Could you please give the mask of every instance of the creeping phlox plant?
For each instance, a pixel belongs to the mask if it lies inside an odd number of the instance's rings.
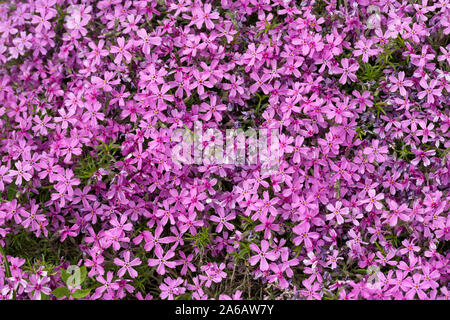
[[[450,106],[450,4],[448,0],[304,0],[170,0],[134,1],[108,0],[13,0],[0,3],[0,299],[448,299],[449,220]],[[215,138],[201,134],[210,129],[270,130],[278,133],[276,170],[265,172],[262,163],[179,162],[172,155],[180,140],[174,133],[183,129],[200,142],[200,147],[215,146]],[[243,137],[246,147],[258,145],[252,136]]]

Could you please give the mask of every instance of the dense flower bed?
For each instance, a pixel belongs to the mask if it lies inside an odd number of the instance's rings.
[[[217,1],[19,0],[0,2],[0,246],[0,299],[448,299],[449,181],[450,4],[446,0],[434,1],[355,1],[225,0]],[[259,164],[179,164],[172,159],[176,129],[194,130],[195,121],[207,128],[278,129],[280,142],[278,171],[263,173]],[[215,143],[205,138],[203,146]]]

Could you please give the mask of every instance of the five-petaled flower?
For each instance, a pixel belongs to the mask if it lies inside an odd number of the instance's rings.
[[[135,258],[132,260],[130,260],[130,255],[131,255],[130,251],[126,251],[123,255],[123,260],[116,258],[114,259],[114,263],[119,266],[121,266],[117,273],[118,276],[121,277],[127,272],[132,278],[136,278],[138,275],[137,271],[132,267],[137,266],[141,264],[141,262],[140,258]]]

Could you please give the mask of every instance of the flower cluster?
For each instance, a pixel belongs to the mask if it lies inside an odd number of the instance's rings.
[[[80,298],[89,299],[450,299],[447,287],[450,231],[449,209],[450,106],[450,3],[445,0],[344,0],[169,0],[165,1],[115,0],[0,1],[0,299],[57,299],[54,290],[64,285],[63,271],[73,264],[87,269],[87,291]],[[176,163],[171,154],[178,141],[173,134],[181,128],[192,132],[197,121],[206,129],[277,129],[280,141],[278,170],[267,175],[258,164]],[[202,140],[203,147],[214,143],[214,138]],[[255,142],[247,137],[247,147]]]

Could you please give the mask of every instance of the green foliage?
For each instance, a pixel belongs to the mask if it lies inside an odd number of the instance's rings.
[[[243,220],[242,225],[244,231],[251,230],[253,230],[256,225],[255,221],[254,221],[249,217],[244,216],[240,215],[239,217]]]
[[[326,289],[323,289],[324,293],[324,296],[321,298],[324,300],[339,300],[339,295],[341,291],[346,287],[344,286],[343,286],[340,288],[334,293]]]
[[[187,292],[181,295],[177,296],[176,296],[174,300],[192,300],[192,294],[191,292]]]
[[[263,30],[259,31],[255,38],[258,38],[263,32],[263,34],[267,34],[270,30],[274,29],[282,24],[284,22],[278,23],[274,23],[267,21],[266,17],[265,20],[265,28]]]
[[[385,253],[383,248],[379,245],[377,241],[374,242],[374,243],[380,252],[384,255]]]
[[[110,164],[116,160],[114,156],[116,155],[118,151],[120,151],[121,147],[113,141],[108,144],[97,138],[98,141],[101,142],[101,145],[97,146],[98,153],[97,154],[99,157],[100,162],[110,167]]]
[[[101,168],[107,168],[111,169],[116,160],[115,157],[120,150],[120,146],[113,141],[108,144],[101,140],[97,138],[100,143],[96,148],[94,155],[88,154],[80,160],[78,165],[75,170],[75,176],[87,184],[89,184],[89,180],[94,174],[97,171]]]
[[[385,115],[387,114],[383,107],[381,106],[384,105],[388,105],[384,102],[378,101],[380,102],[376,102],[374,105],[377,115],[378,119],[380,117],[380,113],[383,113]]]
[[[442,158],[442,165],[446,165],[447,164],[450,153],[450,148],[448,148],[444,150],[440,150],[439,148],[440,153],[441,153],[440,157]]]
[[[334,187],[336,191],[337,199],[340,199],[341,190],[340,185],[341,187],[340,179],[338,179],[337,178],[336,183]]]
[[[61,299],[65,297],[69,297],[70,295],[70,293],[67,287],[62,286],[57,288],[51,292],[56,298]]]
[[[377,54],[375,61],[372,60],[373,58],[366,63],[366,62],[359,61],[360,68],[357,73],[358,79],[364,82],[375,82],[375,85],[373,87],[375,90],[379,85],[381,80],[384,79],[384,70],[392,68],[395,72],[400,66],[408,64],[408,60],[403,58],[401,55],[397,54],[402,51],[406,48],[405,44],[405,40],[400,37],[392,40],[385,44],[377,44],[383,51]]]
[[[255,109],[255,114],[256,116],[260,116],[260,109],[263,101],[267,100],[269,97],[269,95],[261,95],[257,93],[256,94],[258,97],[258,103]]]
[[[296,259],[300,254],[303,248],[303,246],[301,245],[296,247],[295,247],[293,251],[296,253],[295,256]]]
[[[5,240],[6,244],[4,249],[7,254],[16,257],[20,257],[27,260],[26,268],[30,271],[34,270],[43,265],[48,272],[53,272],[53,268],[59,265],[61,257],[71,257],[71,262],[74,263],[78,262],[81,257],[81,252],[78,248],[68,241],[65,241],[61,243],[57,237],[51,237],[47,238],[43,237],[39,237],[23,228],[22,228],[13,233],[8,234]]]
[[[55,297],[59,299],[72,297],[75,299],[82,299],[89,295],[91,288],[82,288],[83,283],[85,283],[87,276],[87,270],[85,266],[79,268],[75,266],[73,274],[67,270],[63,269],[60,270],[60,275],[66,286],[62,286],[57,288],[51,292]],[[81,287],[73,291],[73,288],[80,286]]]
[[[381,64],[377,64],[373,65],[370,63],[361,63],[360,65],[360,69],[358,70],[359,76],[358,74],[358,79],[365,82],[366,81],[378,81],[383,75],[383,71],[382,66]]]
[[[9,264],[6,253],[5,253],[3,248],[0,244],[0,255],[2,259],[5,271],[6,277],[11,277],[10,265]],[[14,289],[13,294],[13,300],[16,300],[16,292]]]
[[[413,159],[414,155],[411,151],[411,148],[409,144],[406,144],[402,141],[401,140],[397,140],[395,145],[393,148],[395,157],[402,160],[409,161]]]
[[[13,182],[11,182],[8,188],[7,195],[7,200],[10,201],[11,201],[16,198],[17,191],[17,187],[15,183]]]
[[[370,58],[368,62],[363,62],[361,57],[358,62],[360,66],[357,72],[359,83],[355,85],[358,90],[367,90],[371,92],[375,104],[370,108],[367,109],[374,113],[379,118],[381,114],[386,115],[387,113],[385,109],[389,106],[383,99],[381,87],[385,86],[388,81],[385,75],[385,72],[390,70],[399,71],[408,65],[409,61],[409,56],[405,58],[400,53],[405,51],[406,46],[405,42],[408,41],[399,36],[395,39],[390,39],[386,44],[376,44],[383,50],[375,56]],[[357,130],[358,136],[362,140],[365,132]],[[354,86],[351,90],[355,89]]]
[[[250,251],[249,243],[244,241],[239,241],[240,247],[233,252],[232,255],[235,262],[236,264],[238,260],[246,260],[246,257],[250,255]]]
[[[390,240],[394,245],[397,249],[399,247],[400,243],[400,241],[399,241],[397,236],[394,234],[386,234],[385,236],[386,240]]]
[[[78,289],[71,295],[76,299],[81,299],[86,297],[90,293],[91,289]]]
[[[365,137],[367,133],[366,132],[363,128],[358,127],[356,128],[355,129],[355,130],[360,140],[364,140]]]
[[[209,228],[205,227],[202,227],[202,230],[197,233],[196,235],[188,234],[187,235],[186,239],[189,241],[193,241],[195,246],[199,248],[204,248],[209,244],[211,240],[211,236],[213,236],[217,234],[215,233],[211,233],[209,232]]]

